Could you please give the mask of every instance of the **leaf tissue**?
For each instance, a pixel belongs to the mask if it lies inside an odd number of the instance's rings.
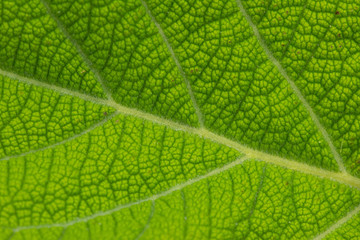
[[[341,239],[355,240],[360,238],[360,0],[60,0],[0,0],[0,240],[111,239]]]

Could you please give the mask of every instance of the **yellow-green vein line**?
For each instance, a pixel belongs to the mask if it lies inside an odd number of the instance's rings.
[[[194,108],[199,121],[200,127],[204,127],[204,120],[200,108],[197,103],[195,96],[192,90],[191,84],[182,68],[182,67],[177,57],[162,28],[155,18],[152,14],[148,6],[144,0],[141,0],[142,3],[146,11],[157,28],[159,33],[160,34],[168,49],[175,63],[179,70],[180,74],[184,80],[190,97],[192,101],[193,105]]]
[[[73,45],[76,49],[83,60],[89,68],[93,73],[100,84],[104,92],[109,100],[113,100],[112,97],[111,93],[108,88],[107,88],[101,75],[98,70],[94,67],[93,63],[86,54],[78,43],[70,34],[67,30],[63,23],[60,20],[52,11],[50,6],[49,5],[46,1],[47,0],[39,0],[42,2],[51,18],[57,23],[58,27],[64,35]]]
[[[253,30],[254,34],[257,38],[259,43],[264,50],[266,54],[273,64],[277,67],[279,71],[282,75],[287,81],[291,87],[293,91],[302,103],[305,108],[308,112],[312,120],[315,124],[323,136],[325,140],[329,146],[332,153],[339,167],[340,171],[346,172],[346,170],[341,157],[333,143],[330,136],[325,128],[321,123],[318,117],[315,113],[312,108],[303,95],[295,83],[290,77],[279,61],[276,59],[271,51],[267,46],[265,41],[261,35],[257,27],[253,22],[250,16],[249,16],[242,3],[241,0],[236,0],[240,11],[247,21],[249,25]]]
[[[297,171],[332,180],[352,186],[360,189],[360,179],[353,176],[345,172],[335,172],[308,165],[304,163],[299,162],[274,155],[248,147],[235,141],[220,135],[214,133],[204,128],[195,128],[167,119],[136,109],[123,106],[113,101],[109,100],[101,99],[62,88],[14,74],[0,69],[0,74],[1,74],[25,83],[32,84],[46,88],[65,94],[80,98],[84,100],[103,105],[114,108],[118,112],[122,114],[137,117],[161,125],[165,126],[174,130],[182,131],[208,139],[214,142],[225,145],[245,154],[250,158],[252,158],[267,162]]]

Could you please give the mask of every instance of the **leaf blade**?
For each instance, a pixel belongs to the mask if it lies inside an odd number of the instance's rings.
[[[360,181],[356,174],[357,141],[351,139],[357,136],[357,63],[356,28],[358,16],[342,11],[357,4],[349,2],[326,3],[317,1],[269,3],[229,0],[211,2],[201,1],[157,1],[97,2],[89,1],[45,2],[45,7],[37,0],[13,5],[5,1],[1,7],[6,14],[0,17],[0,32],[10,32],[0,42],[9,53],[0,50],[1,74],[7,84],[2,84],[4,115],[19,111],[36,113],[35,108],[43,109],[40,121],[26,121],[26,114],[19,118],[25,125],[15,124],[19,131],[33,131],[28,140],[41,136],[44,127],[58,122],[44,116],[90,108],[100,121],[84,118],[84,127],[74,127],[54,141],[32,146],[19,152],[6,152],[0,176],[1,238],[76,238],[83,239],[95,237],[134,239],[174,238],[178,239],[249,238],[278,238],[343,237],[356,236]],[[307,42],[295,41],[299,34],[309,40],[317,34],[311,27],[310,36],[300,32],[307,20],[314,29],[320,29],[314,51],[289,59],[289,52]],[[17,95],[23,87],[26,93],[39,92],[34,103],[20,104],[27,99],[6,105],[11,96],[9,85],[18,86],[12,95]],[[283,23],[298,27],[292,29],[286,49],[281,45],[282,37],[267,34],[275,29],[284,27]],[[334,37],[334,28],[327,26],[329,22],[342,32],[342,51],[334,52],[327,48]],[[110,88],[115,100],[105,98],[101,88],[90,87],[101,74],[103,86]],[[61,107],[48,100],[47,95],[56,96],[69,102]],[[345,69],[332,68],[334,76],[327,72],[326,65],[340,61]],[[75,75],[67,78],[59,68],[53,68],[58,61]],[[324,70],[319,87],[310,88],[316,79],[319,69]],[[324,82],[335,79],[340,74],[340,81],[329,88],[323,87]],[[75,125],[77,121],[58,118],[62,126]],[[340,158],[353,175],[338,170]],[[62,56],[52,51],[55,47],[71,50]],[[315,13],[322,21],[312,23],[308,17]],[[61,39],[46,46],[49,36]],[[13,147],[23,147],[15,141],[8,141]],[[329,8],[323,11],[316,8],[323,5]],[[204,127],[195,127],[200,119]],[[4,140],[7,135],[1,132],[0,139]],[[44,13],[46,7],[53,19]],[[52,53],[56,60],[48,62]],[[80,77],[83,69],[88,77]],[[42,28],[44,22],[49,21],[49,26]],[[326,54],[326,61],[322,61],[321,54]],[[47,134],[55,134],[51,127]],[[304,66],[299,75],[299,66]],[[238,216],[243,220],[239,225]],[[11,24],[16,28],[11,32]]]

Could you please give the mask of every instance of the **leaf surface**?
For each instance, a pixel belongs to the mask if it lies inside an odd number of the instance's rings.
[[[52,0],[3,1],[1,5],[0,30],[0,239],[355,239],[359,237],[360,195],[360,103],[359,48],[360,4],[356,1],[249,1],[245,0],[191,1],[132,0],[128,1],[68,1]]]

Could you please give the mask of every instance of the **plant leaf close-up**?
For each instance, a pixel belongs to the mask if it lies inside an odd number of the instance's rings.
[[[360,239],[360,0],[49,0],[0,0],[0,240],[41,239],[156,239]]]

